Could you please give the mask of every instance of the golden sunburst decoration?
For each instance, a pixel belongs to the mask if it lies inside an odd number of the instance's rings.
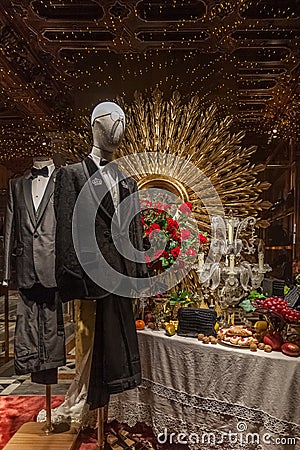
[[[231,210],[233,215],[242,218],[250,215],[258,218],[260,211],[269,208],[272,204],[260,198],[262,192],[270,187],[270,183],[258,181],[257,174],[266,167],[262,164],[256,165],[251,162],[251,156],[257,151],[255,146],[245,148],[242,144],[245,132],[231,133],[232,118],[228,117],[219,121],[217,107],[213,105],[204,111],[200,97],[196,96],[184,102],[179,92],[175,91],[169,100],[164,99],[161,91],[156,90],[145,94],[136,92],[133,101],[130,105],[123,104],[122,99],[116,101],[124,107],[128,120],[124,139],[118,153],[120,168],[135,177],[140,189],[149,188],[158,188],[170,191],[185,201],[192,202],[200,231],[207,231],[210,235],[210,218],[212,214],[228,214]],[[89,119],[85,119],[80,132],[71,132],[68,137],[72,149],[68,156],[79,159],[91,149]],[[187,277],[181,282],[179,287],[193,291],[198,284],[198,278],[195,271],[191,270]],[[259,226],[267,226],[266,222],[258,220]],[[212,209],[209,214],[205,207],[208,203]],[[219,208],[221,199],[222,210]],[[129,157],[135,155],[134,159]]]
[[[263,170],[265,166],[251,163],[250,158],[256,150],[255,145],[247,148],[241,146],[245,133],[241,132],[235,134],[230,132],[233,118],[227,117],[222,120],[217,120],[217,107],[213,105],[206,110],[202,109],[200,97],[194,96],[188,102],[184,103],[179,92],[175,91],[169,100],[165,100],[161,91],[157,89],[146,96],[136,92],[133,103],[125,108],[129,121],[126,130],[125,138],[120,149],[118,157],[142,153],[139,166],[138,159],[135,159],[135,171],[138,184],[140,188],[158,187],[167,189],[175,193],[185,201],[188,200],[194,204],[200,229],[210,232],[210,219],[204,207],[202,199],[207,200],[214,195],[205,182],[206,176],[218,194],[226,214],[230,211],[236,216],[245,217],[249,215],[257,217],[261,210],[271,207],[270,203],[261,199],[260,194],[271,185],[267,182],[262,182],[257,179],[258,173]],[[192,191],[185,182],[187,168],[182,164],[182,160],[192,164],[204,174],[203,179],[193,180],[193,185],[198,188]],[[157,158],[147,158],[147,152],[158,152]],[[201,192],[200,199],[195,191]],[[259,225],[266,226],[262,220]]]

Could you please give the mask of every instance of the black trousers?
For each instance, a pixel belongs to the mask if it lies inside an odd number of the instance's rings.
[[[57,368],[61,366],[65,365],[65,337],[63,320],[62,303],[56,288],[46,288],[37,282],[32,288],[19,290],[20,298],[17,308],[17,316],[15,332],[15,368],[16,374],[24,374],[31,373],[32,379],[35,383],[50,384],[57,383]]]
[[[91,409],[102,407],[108,403],[110,394],[118,393],[138,386],[141,382],[141,372],[137,338],[131,298],[124,298],[111,294],[104,298],[97,300],[94,342],[87,402],[90,404]]]

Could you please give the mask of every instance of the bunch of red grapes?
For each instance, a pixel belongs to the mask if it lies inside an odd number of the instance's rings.
[[[266,309],[278,315],[283,318],[286,322],[291,323],[295,323],[300,322],[300,313],[294,309],[290,308],[287,304],[286,300],[275,296],[276,297],[271,297],[264,299],[256,299],[254,302],[254,306],[258,309]]]

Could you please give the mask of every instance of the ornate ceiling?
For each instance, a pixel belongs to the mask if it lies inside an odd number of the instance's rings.
[[[217,104],[220,117],[234,115],[236,129],[247,130],[250,136],[259,136],[266,144],[273,145],[276,140],[299,136],[299,83],[300,1],[292,0],[170,0],[163,2],[156,0],[128,0],[124,1],[106,0],[52,0],[0,0],[0,39],[2,50],[0,58],[1,80],[0,107],[0,123],[1,127],[0,158],[22,156],[42,151],[44,147],[58,148],[63,142],[66,130],[78,129],[83,119],[99,101],[120,96],[129,104],[135,90],[143,91],[157,87],[167,95],[177,89],[188,99],[192,95],[200,95],[204,108],[213,103]]]

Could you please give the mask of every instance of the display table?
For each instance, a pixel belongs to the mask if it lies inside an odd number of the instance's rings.
[[[143,381],[139,388],[112,396],[109,407],[109,421],[115,419],[130,426],[142,421],[152,427],[156,435],[163,433],[160,437],[161,442],[166,438],[165,433],[176,433],[165,442],[176,441],[188,444],[190,448],[213,449],[223,448],[270,449],[300,449],[300,440],[291,439],[299,435],[300,403],[300,358],[290,358],[278,352],[267,353],[260,351],[253,353],[248,349],[226,347],[220,344],[204,344],[196,339],[186,338],[177,336],[169,337],[162,331],[145,330],[138,332]]]

